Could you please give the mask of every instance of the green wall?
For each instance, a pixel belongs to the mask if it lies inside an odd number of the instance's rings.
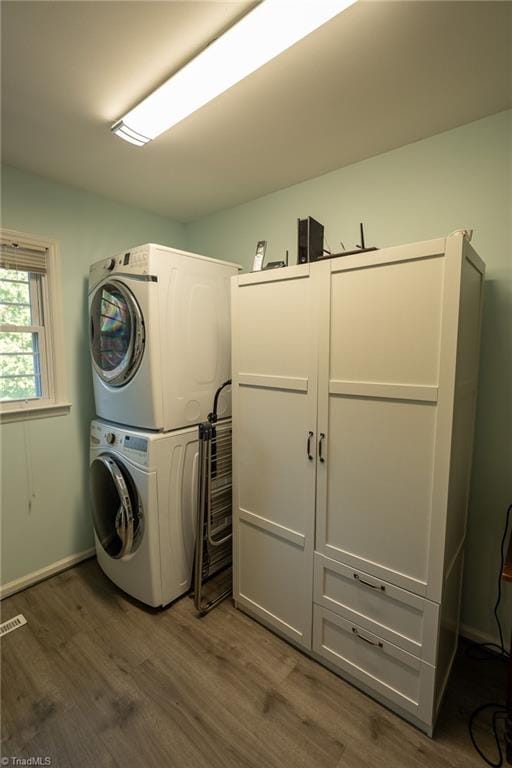
[[[296,218],[312,215],[325,225],[327,246],[333,251],[341,250],[340,239],[348,249],[359,241],[359,221],[365,221],[368,244],[386,246],[443,236],[460,227],[474,228],[473,245],[487,263],[478,408],[463,598],[463,621],[472,631],[496,638],[492,609],[494,603],[499,561],[498,551],[507,505],[512,502],[512,346],[510,336],[512,325],[512,111],[508,111],[321,176],[187,225],[188,248],[250,267],[257,240],[268,239],[267,261],[281,259],[288,248],[292,264],[296,258]],[[502,613],[509,639],[512,590],[507,589]]]
[[[5,424],[0,427],[2,451],[2,585],[93,546],[88,489],[88,429],[94,410],[87,335],[87,278],[89,265],[95,261],[141,243],[154,242],[181,247],[185,245],[184,227],[179,223],[8,167],[2,168],[2,223],[4,227],[56,239],[60,246],[60,254],[66,365],[68,380],[68,392],[72,407],[69,415]]]

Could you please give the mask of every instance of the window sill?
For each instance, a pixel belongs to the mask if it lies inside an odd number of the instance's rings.
[[[0,410],[0,423],[6,423],[18,421],[22,421],[39,418],[54,417],[68,414],[71,408],[71,403],[54,403],[50,404],[24,404],[23,406],[11,407]]]

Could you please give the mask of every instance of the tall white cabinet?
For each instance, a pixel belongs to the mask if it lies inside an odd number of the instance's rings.
[[[278,270],[242,275],[232,278],[234,511],[235,522],[234,593],[236,605],[430,734],[456,648],[475,409],[484,264],[461,232],[449,237]]]

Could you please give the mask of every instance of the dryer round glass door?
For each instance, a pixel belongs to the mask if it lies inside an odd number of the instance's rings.
[[[135,298],[128,288],[118,281],[108,281],[98,287],[92,299],[90,311],[90,348],[93,365],[100,378],[110,386],[117,387],[124,385],[134,376],[141,362],[144,350],[144,324],[142,314]]]
[[[109,454],[103,454],[93,461],[90,468],[93,518],[93,523],[97,537],[106,553],[114,558],[119,559],[134,552],[140,544],[142,533],[143,510],[139,495],[129,472],[121,462]]]

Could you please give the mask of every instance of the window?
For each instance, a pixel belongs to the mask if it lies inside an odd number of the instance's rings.
[[[66,413],[70,405],[65,402],[62,339],[60,317],[60,298],[58,294],[57,253],[56,244],[11,231],[0,230],[0,412],[4,421],[30,416],[55,415],[56,409]]]

